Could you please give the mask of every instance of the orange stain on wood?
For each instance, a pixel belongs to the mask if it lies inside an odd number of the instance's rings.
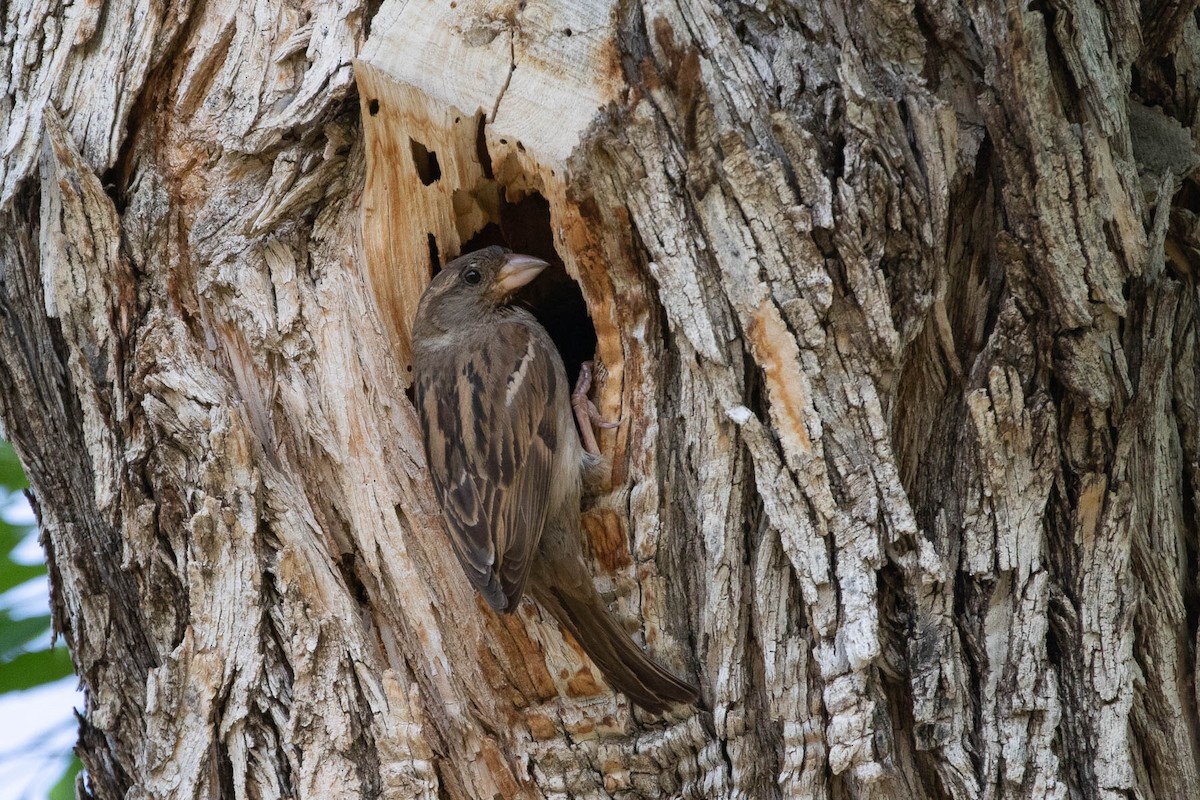
[[[566,730],[572,737],[579,738],[583,738],[588,737],[595,732],[596,727],[593,721],[585,718],[565,725]]]
[[[566,687],[568,696],[575,697],[589,697],[601,694],[601,689],[590,669],[582,666],[567,682]]]
[[[804,422],[805,410],[809,404],[805,381],[800,364],[800,353],[795,341],[774,306],[765,301],[753,314],[748,337],[755,360],[762,365],[767,385],[772,421],[783,443],[796,454],[806,456],[811,454],[813,446]]]
[[[527,723],[531,734],[534,739],[538,741],[544,741],[556,738],[558,734],[557,725],[548,717],[539,713],[531,713],[526,716]]]
[[[510,798],[520,796],[520,786],[516,781],[503,755],[490,740],[484,740],[481,756],[499,791],[499,796]]]
[[[613,510],[605,508],[595,508],[583,514],[581,521],[596,558],[606,572],[612,573],[630,565],[631,557],[627,543],[627,537],[622,520]]]
[[[1105,476],[1093,474],[1085,478],[1084,484],[1079,496],[1077,516],[1080,544],[1085,547],[1091,547],[1094,543],[1104,505],[1105,498],[1107,493],[1107,480]]]
[[[558,692],[552,676],[546,667],[543,653],[538,643],[529,637],[521,614],[499,614],[492,612],[481,596],[475,593],[475,601],[487,630],[487,635],[480,640],[479,659],[492,686],[512,686],[520,696],[514,696],[514,703],[521,706],[527,705],[531,697],[533,702],[542,702],[557,696]]]

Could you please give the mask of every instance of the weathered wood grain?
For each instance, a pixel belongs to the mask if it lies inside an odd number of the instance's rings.
[[[55,622],[73,653],[87,695],[79,748],[96,798],[497,797],[1099,798],[1200,796],[1197,669],[1200,442],[1196,111],[1200,102],[1200,33],[1191,4],[646,0],[154,4],[35,4],[5,9],[0,49],[0,420],[29,472],[50,562]],[[552,259],[557,281],[532,303],[563,308],[556,334],[570,365],[594,354],[602,367],[595,399],[621,425],[600,438],[612,470],[583,508],[597,584],[654,656],[702,686],[702,707],[650,719],[612,695],[575,644],[531,600],[512,617],[493,616],[470,590],[443,538],[408,397],[409,322],[432,271],[468,247],[502,241]]]

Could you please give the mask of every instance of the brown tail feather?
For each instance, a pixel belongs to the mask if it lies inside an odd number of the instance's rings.
[[[660,713],[674,703],[694,704],[698,697],[698,690],[669,672],[646,655],[620,627],[604,607],[594,588],[590,599],[560,591],[557,587],[534,587],[535,598],[567,628],[601,671],[609,684],[629,697],[631,701],[650,712]]]

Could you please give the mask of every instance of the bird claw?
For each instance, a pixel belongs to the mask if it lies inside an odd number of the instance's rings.
[[[606,429],[618,428],[620,420],[608,421],[603,418],[595,404],[588,396],[592,380],[593,362],[588,361],[581,364],[578,378],[571,399],[572,405],[580,431],[582,441],[585,451],[593,455],[599,455],[600,451],[596,440],[593,425]]]

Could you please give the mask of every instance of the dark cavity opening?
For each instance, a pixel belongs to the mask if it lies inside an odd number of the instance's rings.
[[[378,114],[380,107],[379,101],[376,99],[371,99],[368,103],[368,108],[370,116],[374,116]]]
[[[562,260],[554,249],[549,206],[544,196],[534,193],[516,202],[501,199],[500,224],[490,223],[462,246],[463,254],[493,245],[508,247],[515,252],[535,256],[548,262],[550,266],[516,296],[515,302],[530,311],[549,333],[563,359],[569,381],[573,387],[582,363],[595,357],[597,338],[580,286],[567,274]]]
[[[439,250],[436,238],[433,233],[427,233],[427,243],[431,269],[431,278],[436,275],[441,271],[442,265],[440,259]]]
[[[441,178],[441,171],[436,152],[429,151],[424,144],[410,138],[410,146],[413,160],[422,183],[427,186]]]
[[[492,163],[486,142],[486,135],[485,131],[486,123],[486,118],[482,113],[477,116],[476,149],[476,154],[482,169],[485,178],[490,180],[494,179]]]
[[[463,255],[491,246],[497,246],[508,247],[507,241],[502,232],[500,225],[496,223],[489,223],[462,245],[462,251]]]

